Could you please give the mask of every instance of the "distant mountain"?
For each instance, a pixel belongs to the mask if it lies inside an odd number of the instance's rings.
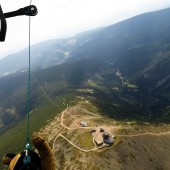
[[[146,47],[151,49],[152,52],[157,52],[154,50],[161,50],[165,44],[167,49],[169,46],[169,37],[168,39],[169,27],[170,21],[169,20],[170,8],[163,10],[144,14],[134,17],[116,24],[110,26],[89,31],[80,34],[74,37],[64,39],[56,40],[50,40],[31,46],[31,57],[32,69],[41,69],[55,65],[61,64],[68,61],[86,57],[91,57],[98,56],[98,58],[105,56],[107,58],[117,59],[118,58],[123,58],[124,63],[125,61],[123,55],[127,53],[131,54],[135,50],[139,50]],[[17,71],[23,71],[27,69],[28,57],[28,48],[16,54],[10,55],[1,60],[0,61],[0,75],[1,77]],[[164,41],[162,45],[153,42],[161,43],[160,41]],[[142,61],[145,62],[145,57]],[[149,53],[146,50],[145,53]],[[156,40],[160,40],[159,42]]]
[[[85,36],[91,34],[92,34],[97,31],[102,29],[102,27],[82,33],[81,34],[74,37],[64,39],[50,40],[39,43],[35,45],[31,46],[31,67],[34,71],[35,68],[37,70],[49,67],[54,65],[58,65],[61,64],[69,58],[72,58],[71,52],[74,51],[75,46],[77,46],[77,38],[83,36],[87,37]],[[20,52],[15,54],[12,54],[0,60],[0,77],[2,77],[19,71],[23,71],[27,70],[28,66],[28,49],[25,49]],[[83,43],[82,41],[80,44]]]
[[[49,40],[51,41],[46,41],[35,45],[31,47],[31,59],[32,69],[43,69],[43,68],[58,64],[60,64],[68,57],[69,51],[72,46],[72,43],[70,46],[69,42],[67,45],[67,42],[65,43],[66,40]],[[1,77],[4,76],[8,75],[17,71],[25,71],[28,67],[28,49],[24,49],[24,50],[20,52],[6,57],[1,60],[0,61],[0,73]]]
[[[83,33],[71,38],[59,40],[51,40],[36,45],[32,47],[32,55],[31,108],[35,110],[38,106],[47,102],[51,102],[55,99],[68,97],[70,100],[78,95],[86,97],[96,105],[101,112],[109,116],[118,120],[128,120],[160,122],[169,122],[170,120],[170,43],[170,8],[164,10],[143,14],[110,26],[90,32]],[[26,104],[27,74],[24,70],[27,64],[27,51],[25,50],[20,53],[9,56],[0,61],[0,69],[1,75],[6,73],[18,71],[14,74],[4,77],[0,79],[0,126],[4,127],[11,124],[11,120],[19,120],[24,117],[27,109]]]

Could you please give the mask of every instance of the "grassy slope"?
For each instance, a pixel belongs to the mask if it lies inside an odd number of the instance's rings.
[[[25,118],[7,131],[2,135],[0,137],[0,152],[1,158],[6,153],[11,153],[9,152],[16,153],[20,151],[23,151],[25,147],[26,138],[27,126],[27,119]],[[31,134],[36,131],[37,131],[46,124],[47,121],[52,119],[66,107],[67,106],[63,105],[63,99],[61,98],[54,101],[55,104],[49,103],[46,104],[37,108],[36,110],[31,113],[30,118],[30,134]],[[2,169],[2,164],[0,164],[0,169]]]
[[[85,103],[81,103],[69,108],[65,113],[64,125],[75,127],[75,123],[77,123],[81,120],[87,121],[90,127],[94,128],[95,127],[105,126],[105,129],[110,126],[113,126],[112,132],[116,137],[114,145],[110,147],[106,147],[101,149],[89,152],[83,152],[69,144],[66,140],[61,137],[55,138],[63,129],[61,128],[57,130],[57,124],[59,124],[59,118],[61,115],[57,117],[45,127],[41,129],[41,134],[45,133],[48,140],[54,148],[56,159],[58,169],[77,169],[104,170],[117,169],[115,170],[124,169],[122,170],[130,169],[134,170],[139,169],[139,170],[148,169],[163,169],[168,170],[170,160],[169,156],[170,152],[169,142],[170,138],[170,134],[162,134],[158,135],[158,133],[168,131],[170,130],[170,125],[161,125],[157,126],[150,124],[146,124],[140,125],[135,122],[119,122],[109,118],[105,117],[100,114],[95,110],[93,105]],[[63,135],[77,146],[87,150],[94,148],[94,143],[92,142],[92,138],[89,134],[90,129],[83,129],[79,129],[69,130],[63,134]],[[95,118],[97,115],[102,117],[98,119]],[[147,133],[154,133],[150,134]]]
[[[116,137],[114,145],[108,148],[104,148],[100,150],[87,153],[85,153],[75,148],[62,138],[60,136],[57,140],[56,151],[56,157],[57,165],[59,169],[71,169],[69,168],[78,169],[89,169],[93,170],[114,169],[112,168],[121,169],[158,169],[168,169],[170,160],[168,156],[170,153],[170,149],[169,145],[170,135],[162,135],[158,136],[154,135],[143,135],[135,137],[128,136],[118,136]],[[112,125],[117,126],[122,126],[122,127],[112,132],[115,135],[131,135],[141,133],[151,132],[158,133],[166,131],[170,128],[168,125],[159,126],[157,127],[153,125],[139,125],[133,121],[130,129],[125,127],[129,126],[128,122],[118,122],[113,119],[107,117],[103,117],[103,115],[101,119],[93,119],[93,116],[102,116],[98,112],[96,107],[89,103],[85,103],[79,106],[70,107],[70,110],[72,110],[71,114],[65,115],[64,124],[70,127],[73,121],[78,123],[80,120],[85,119],[89,116],[92,117],[90,124],[91,126],[95,127],[103,125],[108,126]],[[52,145],[54,140],[58,133],[56,129],[62,130],[64,129],[60,127],[59,122],[55,122],[56,118],[52,119],[66,107],[63,103],[63,97],[59,100],[54,100],[55,104],[49,103],[40,107],[36,110],[31,113],[30,122],[31,120],[31,133],[34,131],[38,131],[42,126],[41,132],[46,134],[47,139],[50,139],[49,142],[52,147]],[[18,123],[18,124],[8,131],[2,136],[0,136],[1,143],[0,144],[0,151],[1,155],[8,152],[17,152],[24,149],[25,141],[26,123],[26,119],[22,120],[24,121]],[[63,134],[77,145],[85,149],[91,149],[94,147],[94,143],[91,140],[88,130],[84,129],[85,130],[71,130]],[[81,99],[78,98],[77,100],[71,103],[73,104]],[[1,164],[0,166],[1,170],[3,167]],[[48,133],[45,132],[46,129]],[[68,103],[68,100],[65,101]]]

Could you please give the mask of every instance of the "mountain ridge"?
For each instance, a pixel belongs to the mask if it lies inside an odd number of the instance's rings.
[[[139,125],[134,122],[125,122],[127,123],[118,122],[113,119],[109,119],[108,117],[104,117],[103,114],[97,113],[97,109],[88,101],[81,98],[74,106],[70,107],[68,106],[62,113],[57,116],[37,133],[44,136],[53,149],[54,153],[56,157],[56,161],[57,169],[66,169],[64,168],[72,169],[112,169],[113,167],[116,169],[143,169],[146,167],[150,169],[159,168],[168,169],[168,155],[170,151],[167,146],[167,140],[162,139],[168,139],[170,133],[168,125],[155,127],[155,126],[149,124],[147,125]],[[114,142],[111,146],[104,143],[99,145],[94,141],[98,140],[102,140],[102,134],[101,129],[106,133],[108,133],[114,137]],[[87,122],[87,127],[81,127],[81,121]],[[159,153],[164,149],[165,146],[168,149],[163,154]],[[155,139],[155,143],[149,144],[149,141]],[[160,133],[160,129],[164,131]],[[159,148],[157,146],[159,142]],[[163,161],[165,158],[165,162]]]
[[[70,38],[61,39],[55,40],[48,40],[32,46],[31,56],[32,64],[32,69],[38,68],[41,69],[45,67],[48,67],[65,62],[71,57],[71,60],[77,57],[76,55],[78,50],[81,46],[86,47],[82,44],[86,44],[89,41],[91,41],[91,36],[96,38],[98,34],[102,35],[105,31],[108,35],[110,29],[111,33],[110,38],[115,39],[118,46],[119,39],[116,39],[116,37],[123,33],[124,38],[128,38],[127,35],[132,33],[131,37],[136,35],[134,30],[128,33],[125,30],[125,28],[130,31],[133,24],[137,31],[138,30],[137,34],[139,35],[139,29],[142,34],[149,30],[152,31],[152,29],[161,29],[162,25],[167,24],[168,20],[164,19],[158,19],[164,16],[164,18],[168,17],[170,12],[169,8],[155,12],[151,12],[139,15],[117,23],[103,28],[99,28],[79,34]],[[27,69],[27,61],[28,49],[24,49],[19,53],[12,55],[10,55],[0,60],[0,73],[1,77],[17,71]],[[14,65],[14,61],[17,61],[18,64]],[[132,44],[131,47],[136,46]],[[156,22],[157,19],[160,22]],[[94,44],[92,48],[95,48]],[[147,24],[147,27],[144,26]],[[118,51],[121,48],[119,47]],[[138,44],[141,45],[142,43]],[[120,42],[123,43],[123,41]],[[69,53],[74,53],[72,54]]]

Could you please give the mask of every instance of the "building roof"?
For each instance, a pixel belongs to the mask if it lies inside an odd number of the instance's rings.
[[[108,139],[104,139],[104,143],[109,144],[113,144],[114,142],[114,138],[110,136]]]
[[[103,134],[103,138],[106,139],[108,139],[110,136],[108,132],[104,132]]]
[[[93,129],[89,132],[97,132],[95,131],[97,130]]]
[[[98,145],[99,145],[103,144],[103,140],[98,140],[94,139],[95,143]]]
[[[113,144],[114,142],[114,138],[112,136],[111,137],[109,133],[105,132],[103,134],[103,139],[104,143],[109,144]]]
[[[83,121],[80,122],[81,126],[83,126],[87,127],[87,123]]]
[[[100,132],[103,132],[106,131],[102,128],[100,128]]]

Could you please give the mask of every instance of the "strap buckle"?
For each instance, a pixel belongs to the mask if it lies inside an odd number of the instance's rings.
[[[29,152],[30,148],[31,148],[29,143],[27,143],[26,146],[25,152],[25,156],[23,160],[23,162],[25,165],[29,163],[31,160],[31,156],[30,158]]]
[[[38,11],[36,6],[34,5],[29,5],[31,6],[27,6],[23,8],[20,9],[23,9],[23,14],[21,15],[33,16],[37,15]]]
[[[4,17],[7,18],[18,16],[22,15],[33,16],[37,15],[38,11],[36,6],[34,5],[29,5],[31,6],[26,6],[26,7],[18,9],[18,10],[6,13],[4,13]]]

